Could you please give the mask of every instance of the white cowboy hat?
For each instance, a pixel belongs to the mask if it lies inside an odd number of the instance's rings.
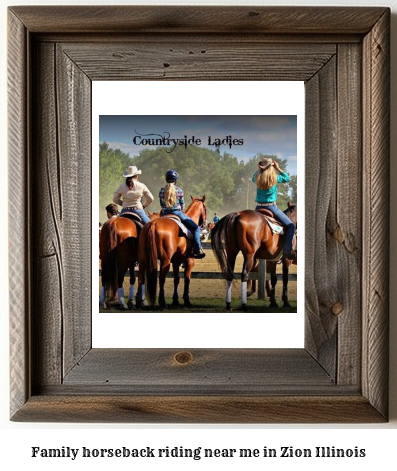
[[[136,166],[129,166],[127,170],[123,173],[123,177],[132,177],[136,175],[139,175],[143,172],[140,170],[138,170]]]

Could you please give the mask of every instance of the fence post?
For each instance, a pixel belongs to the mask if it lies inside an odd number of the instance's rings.
[[[266,260],[261,259],[259,260],[258,273],[258,299],[263,300],[265,299],[265,290],[266,270]]]

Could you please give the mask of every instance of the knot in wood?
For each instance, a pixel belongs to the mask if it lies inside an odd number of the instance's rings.
[[[342,228],[338,225],[335,230],[333,235],[334,239],[335,239],[341,244],[343,243],[345,238]]]
[[[192,362],[194,358],[192,354],[188,351],[183,351],[175,354],[174,359],[178,364],[187,364]]]
[[[341,302],[337,302],[333,304],[331,308],[331,312],[336,316],[338,316],[342,313],[343,309],[343,304]]]

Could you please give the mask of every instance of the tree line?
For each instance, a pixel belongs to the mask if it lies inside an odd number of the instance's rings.
[[[249,208],[254,210],[255,206],[256,185],[250,180],[257,169],[258,161],[266,157],[276,160],[282,169],[288,172],[288,163],[286,159],[281,159],[275,155],[266,155],[259,153],[247,162],[240,161],[230,153],[213,150],[192,145],[186,149],[179,145],[173,150],[166,147],[161,147],[141,150],[138,155],[132,158],[119,149],[112,149],[105,141],[99,144],[99,201],[100,205],[99,220],[103,222],[106,218],[105,207],[112,202],[114,192],[124,180],[123,173],[131,164],[137,166],[142,172],[139,178],[147,186],[154,196],[154,201],[147,209],[152,212],[160,211],[158,196],[159,191],[165,184],[164,176],[166,171],[174,168],[179,174],[178,185],[184,190],[187,206],[190,201],[190,195],[197,197],[205,195],[208,209],[208,220],[211,221],[215,211],[221,217],[230,212]],[[278,198],[277,203],[280,209],[286,209],[288,201],[297,202],[297,182],[296,175],[291,175],[291,182],[278,185]]]

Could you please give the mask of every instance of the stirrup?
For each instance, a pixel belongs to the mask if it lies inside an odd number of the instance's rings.
[[[193,258],[197,259],[201,259],[205,257],[206,255],[202,249],[201,249],[197,252],[193,253]]]

